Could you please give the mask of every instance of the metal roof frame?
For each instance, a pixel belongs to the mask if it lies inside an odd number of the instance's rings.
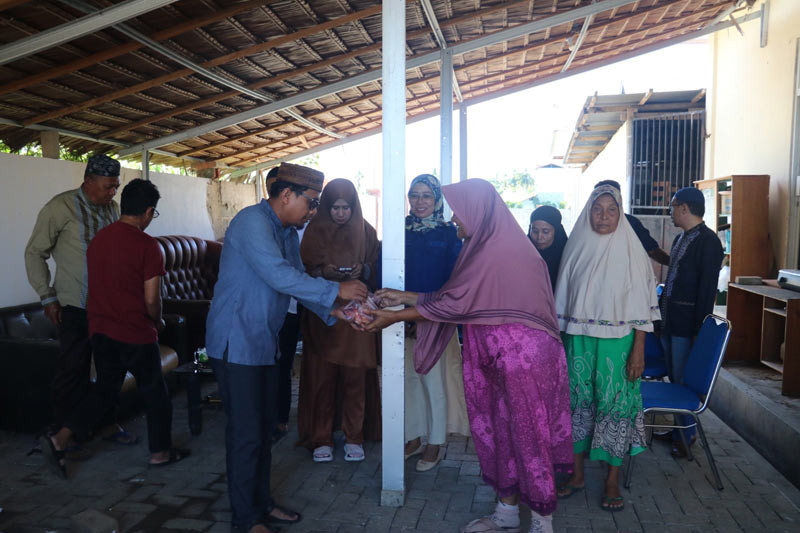
[[[119,4],[103,9],[62,25],[0,47],[0,65],[35,54],[41,51],[75,39],[113,25],[124,20],[136,17],[144,13],[169,5],[178,0],[128,0]]]

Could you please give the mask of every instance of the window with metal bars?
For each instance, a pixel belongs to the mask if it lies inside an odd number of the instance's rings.
[[[671,198],[675,192],[681,188],[693,185],[694,181],[704,179],[705,111],[690,111],[688,112],[635,117],[633,121],[632,176],[630,191],[632,213],[644,215],[668,215]]]

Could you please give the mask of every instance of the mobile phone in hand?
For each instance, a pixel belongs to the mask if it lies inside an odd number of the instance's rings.
[[[341,273],[349,273],[353,271],[353,267],[339,267],[338,270]]]

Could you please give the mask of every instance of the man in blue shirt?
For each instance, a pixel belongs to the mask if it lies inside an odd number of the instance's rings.
[[[297,522],[302,518],[299,513],[277,506],[270,495],[271,440],[275,422],[278,378],[277,353],[278,336],[292,296],[330,325],[343,316],[340,310],[332,308],[337,297],[344,300],[363,299],[367,297],[367,286],[356,280],[339,283],[305,275],[300,257],[297,231],[315,214],[324,178],[322,173],[306,167],[284,163],[279,168],[276,182],[271,185],[269,199],[244,209],[235,216],[227,230],[221,258],[219,275],[207,321],[206,348],[218,382],[227,417],[226,438],[228,489],[232,512],[232,524],[235,530],[256,533],[269,533],[268,524]]]

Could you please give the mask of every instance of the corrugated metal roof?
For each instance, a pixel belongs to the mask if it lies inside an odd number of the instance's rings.
[[[629,111],[636,115],[647,113],[674,113],[705,108],[705,88],[696,90],[678,91],[607,95],[595,95],[588,97],[577,119],[576,126],[564,159],[565,164],[587,167],[605,147],[614,135],[625,122]]]

